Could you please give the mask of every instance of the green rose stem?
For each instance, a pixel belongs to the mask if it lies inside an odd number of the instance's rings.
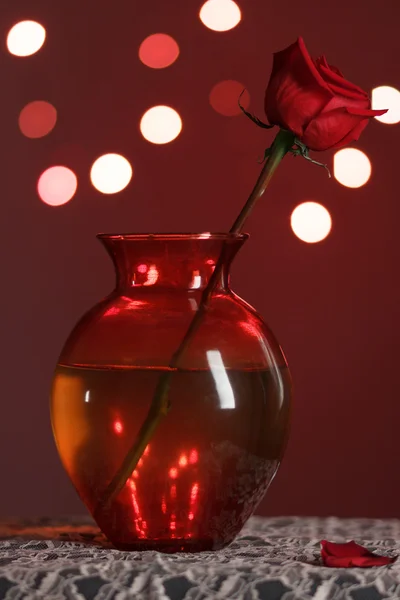
[[[117,472],[106,489],[104,496],[97,506],[95,512],[113,501],[120,492],[136,467],[145,449],[160,423],[167,414],[170,407],[168,395],[171,379],[184,352],[202,321],[203,316],[206,312],[215,287],[221,275],[224,262],[224,246],[208,284],[202,294],[200,305],[188,329],[179,346],[172,356],[169,365],[169,370],[164,372],[160,377],[147,415],[134,442]],[[274,141],[266,161],[253,190],[230,230],[232,234],[240,233],[246,220],[260,197],[262,196],[279,164],[286,154],[293,146],[295,137],[290,131],[280,130]]]

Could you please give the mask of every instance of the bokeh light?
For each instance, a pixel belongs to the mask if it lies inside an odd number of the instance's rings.
[[[28,104],[21,110],[18,122],[21,131],[27,138],[39,138],[48,134],[55,126],[57,119],[57,111],[53,105],[45,101],[33,101]]]
[[[112,194],[117,193],[124,189],[129,183],[133,174],[133,170],[128,160],[119,154],[111,153],[100,156],[93,164],[90,173],[90,178],[93,185],[97,190],[104,194]]]
[[[176,41],[169,35],[161,33],[157,33],[149,36],[142,42],[139,48],[139,57],[142,63],[149,67],[157,69],[168,67],[178,58],[179,52],[179,47]]]
[[[235,27],[241,21],[241,12],[239,6],[232,0],[208,0],[200,9],[199,17],[205,26],[215,31],[226,31]]]
[[[116,419],[113,424],[113,426],[114,430],[117,435],[121,435],[123,432],[123,426],[122,422],[118,419]]]
[[[400,122],[400,91],[393,87],[389,86],[380,86],[372,89],[372,109],[388,109],[388,112],[380,116],[376,116],[375,119],[386,124],[394,124]]]
[[[352,188],[358,188],[366,184],[370,177],[371,173],[371,164],[367,155],[360,150],[353,148],[343,148],[335,153],[333,161],[333,170],[336,180],[344,186]]]
[[[28,20],[26,21],[22,21],[14,25],[10,30],[7,36],[7,47],[10,53],[16,56],[24,57],[29,56],[37,52],[42,46],[46,37],[46,30],[40,23]]]
[[[178,113],[172,107],[160,105],[161,106],[155,106],[146,111],[143,116],[140,123],[140,129],[143,136],[147,141],[156,144],[163,144],[171,142],[178,136],[182,129],[182,121]]]
[[[178,469],[174,467],[169,470],[169,477],[173,479],[176,479],[178,476]]]
[[[235,116],[241,114],[241,110],[238,103],[240,94],[240,102],[244,108],[248,108],[250,101],[249,93],[244,88],[245,86],[239,82],[234,80],[225,80],[216,84],[212,89],[209,96],[209,100],[211,105],[215,111],[225,116]]]
[[[301,240],[308,243],[314,243],[319,242],[326,238],[330,232],[332,226],[332,222],[330,214],[326,208],[320,204],[315,202],[304,202],[296,207],[293,211],[291,217],[291,227],[296,236]]]
[[[65,166],[52,166],[42,173],[38,181],[37,190],[40,197],[43,202],[51,206],[59,206],[68,202],[75,194],[77,187],[77,178],[74,172]]]
[[[190,451],[189,461],[192,465],[193,464],[197,463],[198,459],[198,451],[195,449],[194,449]]]

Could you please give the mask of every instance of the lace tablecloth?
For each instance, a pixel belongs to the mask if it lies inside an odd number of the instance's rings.
[[[271,518],[253,517],[237,539],[228,548],[212,553],[170,555],[153,552],[124,552],[113,549],[96,528],[88,520],[70,519],[55,522],[48,519],[10,523],[0,523],[0,599],[95,600],[159,599],[166,600],[203,600],[207,599],[268,600],[363,600],[400,599],[400,560],[390,566],[368,569],[335,569],[323,567],[320,561],[319,540],[326,538],[333,541],[346,541],[352,538],[374,551],[392,556],[400,553],[400,520],[353,520],[305,518]]]

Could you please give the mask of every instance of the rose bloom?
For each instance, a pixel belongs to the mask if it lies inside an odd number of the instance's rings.
[[[300,141],[312,150],[320,151],[345,146],[358,139],[361,133],[372,117],[384,114],[388,110],[371,110],[371,103],[368,94],[358,86],[346,80],[338,68],[328,64],[324,55],[315,60],[311,58],[305,46],[303,39],[299,38],[295,43],[274,55],[272,72],[265,96],[265,110],[270,123],[293,132]]]

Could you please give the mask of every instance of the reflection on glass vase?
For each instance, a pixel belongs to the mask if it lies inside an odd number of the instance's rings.
[[[54,435],[63,464],[79,494],[105,534],[117,548],[137,550],[148,549],[170,552],[218,549],[231,542],[262,498],[277,470],[285,448],[289,428],[291,384],[287,364],[277,341],[256,311],[232,292],[229,286],[229,268],[234,256],[247,238],[245,234],[211,234],[98,235],[114,262],[117,279],[115,290],[83,316],[70,335],[61,353],[52,385],[51,412]],[[120,492],[110,503],[103,503],[108,486],[123,462],[148,412],[156,386],[196,313],[204,290],[223,249],[225,260],[221,281],[215,289],[201,323],[172,374],[169,392],[170,410],[160,423],[138,463]]]

